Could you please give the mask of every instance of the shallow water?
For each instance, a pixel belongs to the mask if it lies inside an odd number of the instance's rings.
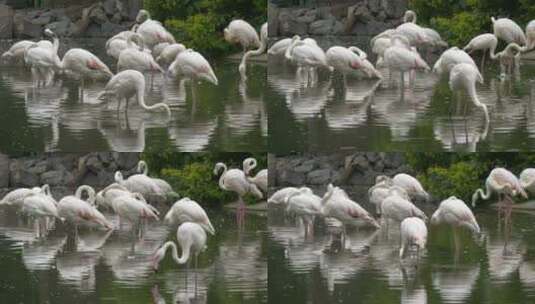
[[[347,78],[348,87],[345,91],[341,76],[336,72],[331,80],[326,70],[319,70],[319,82],[313,87],[305,86],[305,77],[296,74],[296,67],[277,58],[269,58],[267,98],[269,102],[270,132],[270,149],[275,152],[304,151],[362,150],[371,151],[500,151],[527,150],[535,145],[535,113],[532,102],[535,97],[535,62],[523,61],[519,73],[515,77],[500,81],[496,64],[486,67],[483,75],[486,83],[476,86],[480,100],[488,106],[490,114],[490,122],[487,129],[482,111],[474,107],[465,94],[450,108],[453,93],[449,90],[447,77],[440,78],[430,73],[417,72],[413,90],[405,89],[403,95],[399,85],[399,73],[393,73],[392,84],[387,79],[381,83],[376,80],[361,79],[353,76]],[[462,114],[468,101],[466,116]],[[387,70],[381,70],[382,74],[387,76]]]
[[[166,150],[187,152],[212,150],[223,151],[265,151],[267,143],[267,115],[264,107],[263,94],[267,70],[265,64],[251,62],[248,66],[248,81],[241,85],[236,62],[222,59],[211,63],[219,82],[218,87],[202,81],[197,87],[195,100],[191,90],[191,84],[177,79],[166,79],[160,74],[156,75],[152,88],[147,75],[147,90],[145,96],[148,105],[163,101],[171,107],[172,114],[169,121],[163,112],[146,112],[132,100],[126,116],[123,108],[117,113],[117,101],[112,101],[106,105],[98,105],[96,98],[107,82],[87,82],[83,100],[78,96],[78,82],[68,79],[60,79],[51,87],[36,91],[32,90],[31,73],[22,66],[0,66],[0,149],[5,152],[34,151],[121,151]],[[115,71],[115,64],[102,52],[104,41],[70,41],[71,47],[83,47],[95,53]],[[67,50],[60,50],[60,56]]]
[[[532,224],[535,217],[535,213],[513,213],[512,231],[506,247],[504,228],[498,226],[497,212],[490,208],[476,208],[475,215],[482,229],[482,237],[473,237],[466,231],[460,231],[461,246],[455,250],[452,228],[445,226],[428,226],[429,232],[427,248],[418,260],[414,255],[399,262],[399,228],[390,225],[388,234],[384,230],[372,230],[364,228],[348,230],[345,246],[341,249],[337,228],[327,225],[322,221],[316,221],[314,235],[305,239],[303,228],[284,216],[281,209],[273,208],[269,212],[268,231],[269,303],[408,303],[530,303],[535,301],[535,229]],[[432,214],[434,206],[427,206],[424,210],[428,215]]]
[[[176,230],[169,229],[160,223],[152,223],[142,238],[138,239],[124,225],[123,230],[109,233],[102,231],[81,230],[77,239],[72,233],[68,233],[60,224],[43,240],[36,239],[31,225],[5,211],[0,214],[0,266],[3,274],[0,280],[0,294],[3,303],[189,303],[267,303],[267,265],[265,253],[265,236],[266,218],[247,214],[245,228],[241,233],[237,229],[234,215],[229,212],[218,210],[208,212],[216,231],[216,236],[208,236],[207,249],[199,257],[198,271],[191,268],[186,274],[186,268],[175,264],[170,254],[163,260],[158,273],[152,272],[150,257],[165,241],[175,239]],[[117,219],[110,215],[105,215],[116,223]]]

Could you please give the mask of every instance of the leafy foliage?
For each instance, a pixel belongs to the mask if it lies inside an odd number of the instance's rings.
[[[184,43],[187,47],[195,49],[200,51],[204,54],[213,55],[221,55],[238,49],[235,47],[224,41],[223,34],[224,28],[234,19],[240,18],[245,19],[256,28],[259,29],[262,23],[267,21],[267,0],[144,0],[144,6],[151,14],[153,18],[162,21],[179,42]]]
[[[456,0],[409,0],[409,7],[418,13],[418,23],[435,28],[450,45],[464,46],[475,36],[479,34],[492,31],[492,26],[490,17],[507,17],[513,19],[523,28],[535,15],[535,3],[531,0],[464,0],[460,1]]]

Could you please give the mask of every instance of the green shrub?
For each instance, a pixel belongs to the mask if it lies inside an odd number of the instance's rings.
[[[422,183],[425,189],[433,195],[436,199],[442,200],[454,195],[468,203],[469,203],[472,195],[475,190],[482,186],[481,175],[485,172],[485,168],[480,167],[475,163],[462,161],[454,164],[450,168],[438,167],[431,167],[423,174],[418,175],[418,178]]]
[[[182,197],[189,197],[201,204],[217,205],[221,205],[226,202],[229,202],[233,200],[233,195],[229,192],[224,191],[219,189],[217,180],[213,174],[213,165],[205,162],[186,164],[182,169],[162,169],[162,177],[168,181],[179,194]]]

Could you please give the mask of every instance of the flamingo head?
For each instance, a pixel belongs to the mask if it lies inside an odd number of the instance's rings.
[[[149,19],[150,19],[150,13],[147,11],[143,9],[141,9],[138,13],[135,20],[137,24],[140,24],[144,22]]]
[[[219,162],[215,165],[213,172],[214,175],[219,175],[219,171],[224,168],[225,165],[223,163]]]
[[[426,247],[426,243],[427,239],[424,235],[418,235],[413,238],[413,244],[419,248],[421,250],[425,248]]]
[[[113,93],[110,92],[105,90],[106,91],[101,92],[97,97],[98,100],[102,101],[106,101],[110,98],[112,97]]]
[[[157,250],[152,257],[151,260],[152,269],[156,272],[159,270],[159,265],[161,261],[165,256],[166,248],[167,247],[163,246]]]
[[[121,172],[120,171],[116,171],[116,174],[115,172],[114,178],[117,183],[121,183],[123,180],[123,176]]]
[[[57,37],[57,36],[53,31],[48,28],[46,28],[43,33],[47,36],[50,37]]]

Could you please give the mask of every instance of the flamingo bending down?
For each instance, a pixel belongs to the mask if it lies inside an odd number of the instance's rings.
[[[251,171],[257,166],[257,162],[256,159],[252,158],[248,158],[243,161],[243,171],[247,178],[249,182],[253,183],[254,184],[263,191],[267,193],[268,185],[268,171],[267,169],[263,169],[258,172],[255,176],[251,176]]]
[[[298,67],[298,74],[304,67],[307,71],[307,86],[310,82],[312,87],[316,81],[316,68],[321,67],[327,68],[331,72],[335,69],[328,64],[325,52],[314,42],[307,42],[299,38],[299,36],[293,36],[291,45],[286,49],[285,58],[296,63]]]
[[[480,228],[476,220],[474,215],[470,209],[465,203],[465,202],[459,199],[454,196],[452,196],[447,199],[441,202],[438,209],[434,212],[431,218],[431,224],[439,224],[443,223],[454,226],[463,227],[467,228],[474,233],[480,233]]]
[[[156,59],[156,61],[159,65],[167,68],[175,59],[178,54],[183,51],[187,49],[186,48],[183,44],[177,43],[173,43],[175,44],[169,44],[164,47],[157,56],[153,54]]]
[[[440,75],[443,74],[448,74],[452,68],[456,65],[460,63],[465,63],[474,65],[477,69],[477,67],[471,56],[463,50],[462,50],[457,47],[451,47],[443,53],[435,63],[433,68],[433,72]]]
[[[95,198],[95,202],[97,207],[102,207],[115,212],[112,202],[114,198],[124,195],[131,195],[131,192],[125,187],[117,183],[113,183],[100,191],[96,194]]]
[[[513,68],[519,66],[515,63],[515,59],[520,55],[524,48],[520,46],[516,43],[512,42],[507,45],[505,49],[495,55],[500,61],[501,78],[503,79],[507,74],[511,75],[513,72]]]
[[[532,193],[530,194],[535,194],[535,169],[533,168],[525,168],[521,173],[519,177],[520,179],[520,183],[523,189],[527,192]]]
[[[161,53],[167,46],[171,45],[170,43],[166,42],[161,42],[163,43],[159,43],[153,47],[152,52],[152,54],[154,58],[158,58]]]
[[[61,199],[58,203],[57,208],[59,216],[69,222],[75,225],[76,230],[79,223],[91,222],[102,226],[108,229],[113,229],[113,225],[90,203],[94,201],[95,194],[94,190],[89,192],[89,197],[87,202],[73,195],[67,196]]]
[[[426,225],[420,218],[416,217],[408,217],[401,222],[401,247],[399,253],[400,260],[404,256],[405,252],[412,246],[416,246],[417,250],[417,256],[419,256],[420,250],[424,249],[426,245],[428,231]]]
[[[249,182],[246,177],[244,171],[237,169],[231,169],[227,170],[227,166],[223,163],[220,162],[215,165],[214,170],[214,175],[218,175],[221,170],[222,172],[219,179],[219,186],[222,190],[236,192],[239,198],[239,206],[237,211],[237,215],[238,223],[242,221],[245,214],[245,203],[243,200],[243,196],[248,193],[251,193],[257,197],[261,199],[263,196],[261,191],[257,188],[255,184]]]
[[[336,70],[342,73],[344,84],[347,87],[346,75],[355,71],[360,70],[364,71],[370,78],[374,73],[364,66],[363,59],[357,54],[349,48],[338,46],[334,46],[329,48],[325,54],[328,65],[332,66],[334,70]]]
[[[203,79],[218,86],[218,80],[212,69],[212,68],[208,61],[199,53],[191,49],[188,49],[179,53],[168,69],[168,73],[175,77],[180,75],[192,81],[192,92],[194,100],[196,100],[195,95],[195,91],[196,84],[199,79]]]
[[[211,222],[204,209],[195,201],[187,197],[181,199],[174,203],[165,216],[164,220],[166,224],[171,225],[179,225],[184,223],[189,222],[195,223],[199,225],[210,234],[215,235],[215,230],[211,223]]]
[[[178,195],[173,189],[171,185],[166,181],[162,179],[158,178],[150,177],[155,184],[160,188],[161,192],[165,193],[167,196],[171,195],[179,197],[178,196]],[[138,163],[137,168],[138,173],[144,174],[144,175],[148,176],[148,166],[146,162],[142,160],[141,159]]]
[[[189,262],[191,256],[193,255],[195,260],[195,268],[197,268],[199,254],[206,249],[206,243],[207,235],[201,226],[195,223],[187,222],[179,226],[177,230],[177,240],[182,250],[182,255],[178,258],[177,247],[173,241],[168,241],[156,251],[152,258],[152,266],[154,271],[158,271],[160,262],[165,256],[167,249],[171,246],[173,260],[178,264],[185,264]]]
[[[526,32],[526,49],[523,51],[529,51],[534,49],[535,47],[535,20],[531,20],[526,27],[525,34]]]
[[[302,187],[297,191],[290,194],[285,198],[285,203],[287,207],[286,212],[290,214],[295,214],[297,217],[301,218],[305,226],[305,236],[306,236],[313,231],[313,226],[314,218],[319,215],[322,215],[321,208],[321,198],[313,193],[310,189],[306,187]]]
[[[324,195],[321,201],[321,214],[326,217],[335,218],[344,224],[343,230],[343,234],[345,238],[345,225],[361,225],[362,222],[370,225],[376,228],[380,228],[380,226],[374,218],[363,208],[357,203],[349,198],[346,192],[339,187],[335,187],[329,183],[327,192]]]
[[[127,41],[128,47],[119,54],[117,66],[117,71],[134,70],[141,72],[151,72],[151,85],[154,77],[154,72],[158,72],[165,73],[158,63],[154,60],[153,56],[149,53],[139,49],[134,42],[134,40],[141,41],[143,40],[139,34],[135,34],[130,36]]]
[[[410,200],[409,196],[405,189],[398,186],[393,185],[389,185],[382,183],[380,183],[375,185],[368,190],[368,195],[370,203],[374,204],[376,207],[376,214],[381,215],[382,205],[383,201],[388,197],[394,194],[396,194],[400,196],[406,200]]]
[[[268,204],[284,204],[285,202],[286,197],[295,192],[299,191],[299,188],[293,187],[286,187],[277,191],[271,195],[268,200]]]
[[[405,189],[407,193],[411,198],[416,199],[422,199],[426,201],[430,201],[430,195],[426,192],[421,184],[417,179],[412,176],[408,174],[402,173],[398,173],[400,174],[396,174],[392,180],[393,184]]]
[[[412,217],[418,217],[427,222],[427,217],[423,211],[421,210],[408,200],[407,200],[396,193],[391,193],[393,194],[382,201],[381,208],[381,213],[388,230],[388,224],[389,220],[393,220],[397,222],[402,222],[405,218]]]
[[[26,198],[32,195],[41,193],[44,189],[37,187],[31,188],[19,188],[11,191],[4,196],[0,202],[0,206],[2,205],[9,206],[13,206],[18,209],[22,208],[25,198]]]
[[[37,219],[43,217],[47,219],[51,217],[60,219],[56,205],[55,200],[51,199],[47,194],[43,193],[35,193],[30,195],[25,198],[21,210],[21,212]],[[39,237],[42,235],[39,223],[37,225],[38,228],[37,233]]]
[[[112,202],[113,209],[114,209],[121,219],[126,219],[133,224],[141,225],[142,221],[152,219],[157,221],[159,220],[158,216],[149,206],[146,202],[142,195],[138,193],[134,193],[131,195],[124,195],[116,197]]]
[[[475,51],[482,51],[481,70],[485,69],[484,68],[485,58],[486,51],[489,50],[491,59],[496,59],[495,51],[497,46],[498,41],[497,37],[493,34],[489,33],[484,33],[486,34],[481,34],[473,38],[463,49],[465,51],[469,53],[469,54]]]
[[[254,47],[258,48],[261,46],[261,42],[257,32],[249,23],[241,19],[237,19],[230,22],[228,26],[224,30],[224,37],[227,42],[236,44],[240,44],[243,49],[244,56],[247,49]]]
[[[35,44],[35,42],[27,40],[22,40],[12,45],[7,51],[3,53],[1,57],[4,62],[8,62],[12,60],[15,61],[19,61],[24,63],[24,58],[26,50],[31,46]]]
[[[485,191],[480,188],[475,191],[472,197],[472,207],[474,207],[478,199],[488,200],[493,192],[500,196],[505,195],[508,199],[509,203],[513,204],[511,198],[520,195],[527,200],[527,194],[522,187],[521,183],[516,176],[505,168],[494,168],[491,172],[487,178],[485,184]],[[500,199],[500,203],[504,200]]]
[[[145,78],[141,72],[134,70],[125,70],[113,76],[107,84],[103,92],[97,98],[101,100],[107,100],[111,98],[116,98],[118,101],[117,111],[119,111],[122,98],[126,100],[125,112],[128,111],[129,100],[135,95],[139,106],[146,110],[152,111],[160,108],[166,112],[169,117],[171,115],[171,111],[168,105],[164,103],[157,103],[148,107],[144,101],[145,87]]]
[[[491,16],[491,20],[493,25],[493,30],[494,34],[498,39],[502,39],[508,44],[513,42],[518,44],[522,46],[526,45],[526,35],[518,24],[512,20],[507,18],[501,18],[497,19]]]
[[[475,82],[483,83],[483,78],[476,67],[474,65],[465,63],[461,63],[454,66],[450,73],[449,85],[450,89],[454,92],[458,92],[458,96],[461,90],[465,90],[472,100],[473,104],[483,110],[485,117],[485,122],[488,123],[489,121],[489,116],[487,106],[479,101],[477,94]]]
[[[260,46],[256,49],[247,51],[243,56],[238,68],[242,81],[244,81],[247,79],[246,72],[246,67],[248,58],[252,56],[256,56],[260,55],[265,52],[265,51],[267,47],[268,31],[268,27],[267,23],[264,23],[261,28],[260,33]]]
[[[86,50],[78,48],[68,50],[64,56],[61,63],[61,67],[64,71],[78,79],[81,80],[80,93],[81,99],[83,99],[84,81],[87,78],[109,78],[113,77],[113,73],[110,70],[97,56]]]
[[[57,36],[53,32],[47,29],[43,33],[53,38],[53,44],[46,40],[29,46],[25,49],[24,58],[25,62],[31,67],[32,75],[34,82],[34,87],[39,87],[40,81],[43,81],[43,86],[49,85],[53,79],[55,72],[60,70],[62,66],[61,61],[58,56],[59,40]]]

